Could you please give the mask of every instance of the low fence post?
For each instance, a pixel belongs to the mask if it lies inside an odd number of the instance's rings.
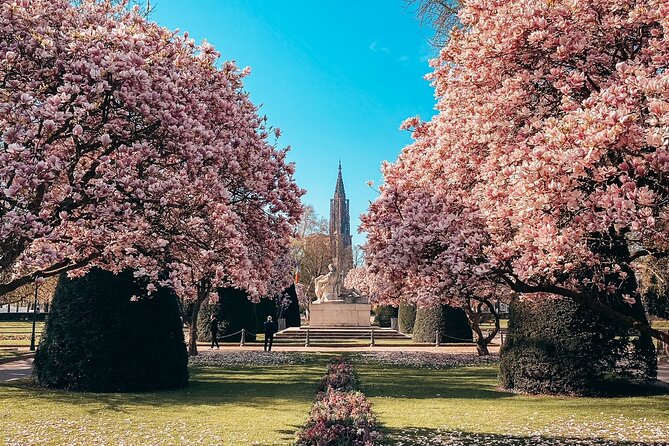
[[[241,337],[240,346],[244,346],[245,344],[245,329],[242,329],[241,332]]]
[[[309,329],[306,330],[305,347],[309,347],[310,345],[310,333]]]
[[[435,347],[439,347],[440,345],[440,334],[439,330],[436,330],[436,336]]]

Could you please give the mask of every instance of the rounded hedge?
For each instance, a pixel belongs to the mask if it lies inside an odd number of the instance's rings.
[[[174,295],[166,289],[158,290],[150,299],[145,292],[145,286],[136,282],[131,271],[125,271],[117,275],[98,269],[93,269],[82,278],[71,279],[61,276],[45,326],[43,336],[36,353],[33,373],[37,383],[41,386],[79,391],[108,392],[141,391],[185,387],[188,380],[187,355],[178,303]],[[134,295],[139,297],[136,301],[130,300]]]
[[[464,310],[446,305],[431,307],[421,307],[417,308],[415,322],[413,329],[413,338],[415,342],[426,343],[434,343],[436,339],[436,331],[439,330],[441,337],[440,342],[445,343],[451,343],[472,342],[473,338],[473,334]]]
[[[557,299],[549,301],[534,302],[516,300],[510,305],[509,314],[508,337],[501,351],[500,382],[503,387],[526,393],[535,394],[549,393],[554,394],[594,395],[617,393],[624,388],[630,388],[630,384],[644,384],[655,378],[657,366],[655,353],[650,339],[621,327],[585,306],[566,299]]]
[[[404,303],[400,303],[398,310],[398,317],[399,331],[404,334],[413,334],[414,326],[416,318],[416,306],[411,304]]]

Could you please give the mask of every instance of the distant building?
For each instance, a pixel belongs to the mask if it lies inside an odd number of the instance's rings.
[[[349,201],[346,197],[343,181],[341,163],[340,161],[338,169],[338,175],[333,199],[330,202],[330,230],[329,230],[331,254],[334,260],[341,279],[339,283],[343,283],[345,277],[349,270],[353,268],[352,237],[350,231]]]

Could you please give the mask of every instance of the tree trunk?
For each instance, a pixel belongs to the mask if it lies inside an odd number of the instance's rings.
[[[189,330],[188,351],[189,356],[194,356],[198,355],[197,346],[198,330],[197,326],[198,316],[202,301],[198,295],[198,299],[194,304],[192,308],[192,312],[189,326]]]
[[[477,352],[479,356],[486,356],[490,355],[487,344],[486,340],[481,336],[477,333]]]
[[[486,356],[490,355],[488,347],[489,343],[494,339],[500,328],[499,315],[492,304],[489,299],[472,296],[472,298],[468,298],[464,307],[470,326],[476,337],[477,352],[479,356]],[[486,305],[495,319],[495,328],[485,337],[480,327],[480,322],[484,305]],[[477,302],[475,308],[472,308],[472,299]]]

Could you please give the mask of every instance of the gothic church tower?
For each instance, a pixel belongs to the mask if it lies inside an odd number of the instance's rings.
[[[349,270],[353,267],[352,244],[352,237],[350,231],[349,201],[346,197],[342,176],[341,163],[339,161],[338,175],[333,199],[330,200],[330,231],[329,229],[331,252],[332,258],[336,261],[335,265],[340,276],[339,284],[343,285],[344,278]]]

